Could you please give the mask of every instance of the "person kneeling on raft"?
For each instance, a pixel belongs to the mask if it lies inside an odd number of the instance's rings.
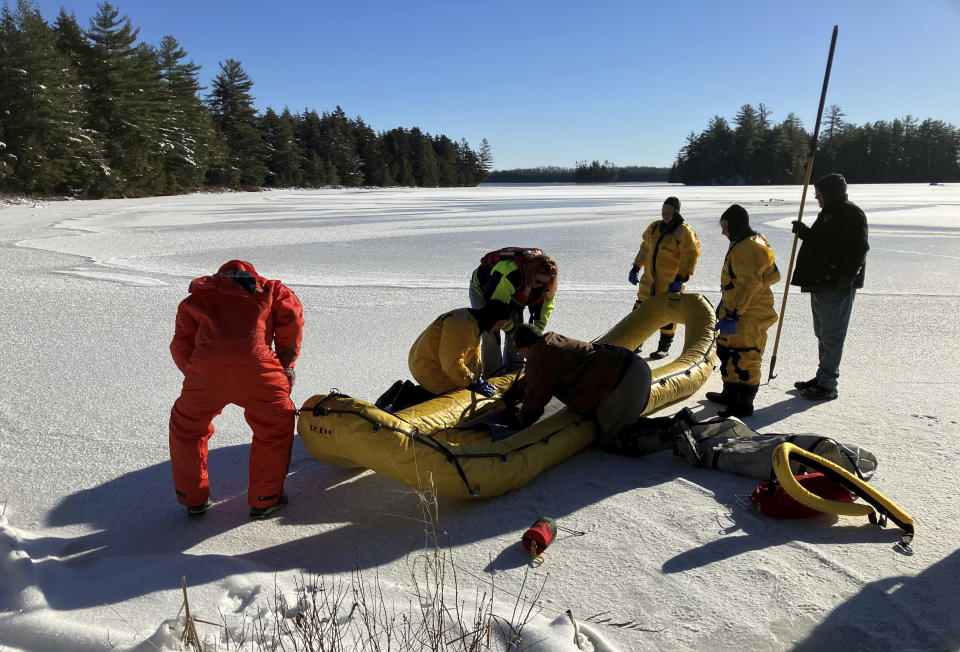
[[[414,378],[427,392],[437,395],[463,388],[468,388],[487,397],[495,396],[496,388],[482,377],[480,362],[481,334],[500,331],[509,320],[510,312],[507,304],[500,301],[490,301],[481,309],[463,308],[450,311],[439,316],[418,338],[410,350],[407,364]]]
[[[522,393],[522,402],[515,416],[520,427],[526,427],[539,419],[551,397],[555,397],[576,413],[594,418],[597,426],[597,444],[603,446],[613,441],[624,427],[636,421],[643,412],[650,395],[651,371],[645,360],[630,350],[622,347],[573,339],[551,332],[543,334],[533,324],[523,324],[514,331],[514,343],[518,351],[525,359],[524,375],[516,386]]]

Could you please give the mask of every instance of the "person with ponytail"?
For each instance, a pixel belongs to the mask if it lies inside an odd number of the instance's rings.
[[[736,203],[724,211],[720,219],[721,232],[730,242],[721,271],[721,300],[717,310],[717,351],[723,379],[723,392],[706,392],[706,399],[727,406],[718,415],[742,417],[753,415],[753,402],[759,387],[762,359],[767,337],[767,330],[777,319],[771,287],[781,279],[769,241],[750,227],[748,211]]]

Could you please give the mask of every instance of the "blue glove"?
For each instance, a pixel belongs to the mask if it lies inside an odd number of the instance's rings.
[[[668,286],[668,291],[673,292],[681,292],[685,280],[682,276],[678,274],[672,282]]]
[[[639,274],[640,268],[636,266],[633,266],[628,275],[628,279],[631,284],[636,285],[639,283]]]
[[[725,317],[717,321],[716,328],[721,335],[731,335],[737,333],[737,320]]]
[[[471,382],[468,388],[486,397],[493,397],[496,393],[496,388],[490,383],[481,377],[479,375],[475,380]]]

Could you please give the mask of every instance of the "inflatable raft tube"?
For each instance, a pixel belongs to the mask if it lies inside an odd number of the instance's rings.
[[[798,502],[817,511],[831,514],[855,516],[868,516],[873,523],[885,524],[887,517],[905,532],[900,542],[907,546],[914,537],[914,520],[892,501],[853,473],[825,458],[800,448],[790,443],[784,443],[774,448],[773,459],[773,468],[777,479],[787,493]],[[790,456],[801,458],[803,465],[820,472],[844,486],[868,504],[834,501],[820,497],[804,488],[796,479],[790,467]],[[875,516],[874,509],[881,514],[880,520]]]
[[[340,394],[316,395],[307,400],[299,411],[297,430],[309,453],[320,461],[344,468],[364,467],[418,490],[430,491],[441,497],[462,498],[495,496],[524,485],[540,473],[588,446],[596,436],[593,420],[565,409],[505,438],[493,442],[488,427],[462,427],[467,422],[505,407],[499,395],[515,381],[517,373],[488,379],[498,388],[498,395],[488,399],[467,390],[458,390],[391,414],[365,401]],[[598,341],[634,349],[666,323],[685,324],[684,348],[677,359],[654,370],[652,388],[644,415],[692,395],[707,381],[715,363],[714,310],[699,294],[666,293],[644,302]]]

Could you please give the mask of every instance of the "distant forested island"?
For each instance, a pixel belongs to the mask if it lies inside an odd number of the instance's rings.
[[[272,110],[259,114],[253,106],[252,81],[236,59],[223,61],[207,95],[200,97],[199,70],[175,38],[166,35],[158,46],[137,42],[138,30],[108,2],[100,3],[86,30],[62,8],[53,26],[46,22],[32,0],[18,0],[14,9],[5,2],[0,17],[0,191],[38,195],[66,195],[84,197],[141,196],[187,192],[210,186],[233,188],[343,186],[472,186],[484,180],[492,165],[491,145],[484,139],[476,151],[466,141],[425,133],[415,127],[376,132],[360,118],[350,119],[339,106],[331,112]]]
[[[798,184],[803,182],[809,157],[812,134],[806,131],[798,117],[792,112],[779,124],[771,120],[772,111],[762,103],[755,107],[749,104],[741,106],[732,126],[724,117],[713,116],[704,132],[689,134],[672,167],[617,167],[608,161],[578,162],[575,168],[548,166],[509,170],[494,170],[487,179],[491,182],[547,183],[552,182],[607,183],[622,181],[666,181],[691,185]],[[815,153],[813,179],[832,171],[841,171],[849,181],[859,183],[940,182],[960,182],[960,128],[933,118],[920,121],[912,117],[857,125],[845,122],[842,108],[833,104],[825,111]]]
[[[842,172],[849,181],[862,183],[929,182],[960,181],[960,130],[954,125],[928,118],[921,122],[909,115],[904,118],[858,125],[845,122],[842,108],[834,104],[825,111],[815,152],[813,178],[832,171]],[[705,130],[698,134],[690,133],[671,170],[670,181],[688,184],[797,184],[803,182],[809,157],[812,134],[807,132],[796,115],[790,112],[780,124],[771,120],[772,111],[762,103],[755,107],[746,103],[736,114],[733,127],[723,117],[713,116]]]
[[[491,171],[486,181],[501,183],[595,183],[630,182],[667,182],[672,169],[667,167],[627,166],[616,166],[608,161],[600,162],[596,160],[589,163],[580,160],[574,168],[548,166]]]

